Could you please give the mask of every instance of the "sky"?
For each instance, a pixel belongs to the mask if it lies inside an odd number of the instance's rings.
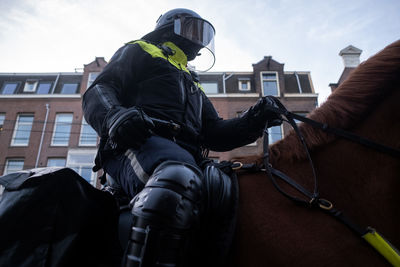
[[[319,104],[323,103],[330,92],[329,83],[337,82],[343,70],[343,62],[338,52],[350,44],[362,50],[361,61],[365,60],[396,40],[400,39],[400,0],[249,0],[243,1],[229,0],[158,0],[154,1],[120,0],[0,0],[0,72],[65,72],[82,71],[83,65],[91,62],[97,57],[103,57],[108,61],[115,51],[126,42],[138,39],[154,29],[157,18],[168,10],[179,7],[192,9],[213,24],[216,30],[216,63],[211,71],[252,71],[252,64],[259,62],[266,56],[270,56],[277,61],[284,64],[284,71],[310,71],[315,91],[319,96]]]

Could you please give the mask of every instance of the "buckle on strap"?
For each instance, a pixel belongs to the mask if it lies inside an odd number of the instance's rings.
[[[319,198],[318,201],[318,205],[321,209],[329,211],[330,210],[333,208],[333,204],[328,200],[321,198]]]

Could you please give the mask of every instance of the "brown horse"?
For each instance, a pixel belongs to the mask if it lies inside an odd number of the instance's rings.
[[[388,262],[361,238],[357,236],[343,224],[324,212],[296,205],[277,191],[269,180],[264,172],[251,173],[242,170],[238,175],[240,190],[239,217],[231,266],[247,266],[251,267],[264,266],[387,266]],[[329,200],[355,222],[360,225],[373,227],[390,241],[395,247],[400,248],[400,159],[342,139],[302,124],[300,128],[310,149],[315,166],[321,197]],[[311,119],[326,123],[332,127],[344,129],[390,147],[400,148],[400,41],[397,41],[360,65],[342,85],[336,89],[324,104],[309,115]],[[310,166],[303,149],[295,133],[291,132],[283,139],[270,147],[271,161],[273,167],[285,173],[311,192],[313,187],[313,180]],[[261,156],[243,159],[247,162],[255,162],[262,164]]]

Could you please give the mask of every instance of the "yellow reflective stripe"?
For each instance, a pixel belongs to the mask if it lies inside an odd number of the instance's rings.
[[[391,263],[393,266],[400,267],[400,256],[398,250],[395,248],[377,232],[373,230],[362,236],[368,243],[372,246]]]
[[[174,53],[171,57],[173,60],[179,63],[185,68],[186,68],[187,62],[187,57],[185,53],[177,46],[174,43],[170,42],[166,42],[162,45],[164,45],[168,47],[174,51]]]
[[[202,86],[199,82],[195,82],[195,85],[198,87],[204,92],[204,88]]]
[[[136,41],[132,43],[136,43],[140,45],[140,47],[154,58],[159,57],[166,59],[168,58],[163,54],[163,53],[161,49],[154,45],[143,41]]]
[[[149,54],[154,58],[162,58],[166,60],[171,64],[177,68],[177,69],[185,71],[189,73],[191,73],[189,71],[184,64],[182,64],[173,59],[173,57],[169,57],[165,56],[163,52],[160,48],[155,45],[148,43],[144,41],[139,40],[137,41],[128,42],[128,44],[138,44],[143,50]]]

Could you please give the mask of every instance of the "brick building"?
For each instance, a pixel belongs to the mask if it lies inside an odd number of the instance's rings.
[[[91,172],[98,139],[93,129],[84,121],[81,108],[81,97],[87,88],[106,64],[105,58],[97,58],[92,62],[84,66],[83,72],[63,73],[0,73],[0,175],[23,169],[50,166],[67,166],[74,169],[93,185],[97,185],[96,174]],[[305,114],[317,107],[317,95],[314,90],[309,72],[297,71],[290,72],[284,71],[284,64],[278,63],[270,57],[264,57],[261,61],[253,65],[253,72],[211,72],[200,74],[200,82],[222,118],[232,118],[237,116],[256,102],[262,95],[274,95],[280,98],[283,103],[288,109],[297,113]],[[261,151],[261,142],[257,141],[253,144],[229,152],[221,153],[211,152],[210,156],[219,160],[225,160],[233,157],[254,154]],[[280,139],[287,131],[285,126],[272,128],[272,142]]]
[[[283,104],[291,111],[301,115],[305,115],[317,107],[317,100],[318,96],[315,92],[311,78],[310,72],[304,71],[284,71],[284,65],[276,61],[269,56],[264,58],[253,66],[253,72],[213,72],[200,75],[200,82],[222,118],[232,118],[238,116],[252,105],[254,105],[261,96],[268,95],[272,95],[278,97]],[[222,160],[227,160],[231,158],[249,155],[262,152],[262,145],[261,138],[254,143],[228,152],[221,153],[211,152],[210,157]],[[289,126],[285,124],[270,129],[270,144],[280,139],[290,131]]]
[[[68,166],[74,169],[94,186],[96,182],[96,177],[91,171],[96,150],[97,136],[93,129],[83,120],[81,108],[81,96],[95,76],[106,64],[103,58],[98,58],[93,62],[85,67],[83,73],[0,73],[0,174],[5,174],[18,170],[49,166]]]

